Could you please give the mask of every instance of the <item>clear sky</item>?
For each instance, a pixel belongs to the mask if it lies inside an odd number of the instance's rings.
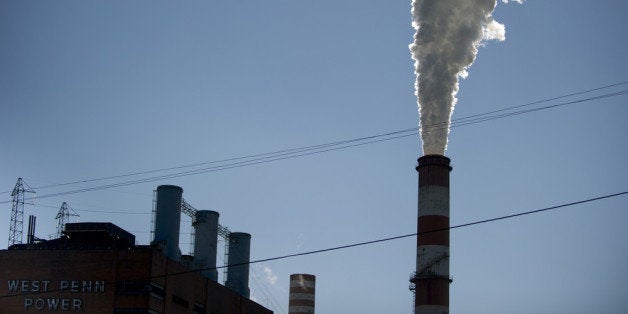
[[[219,1],[0,1],[0,193],[0,247],[7,244],[11,206],[9,193],[19,176],[42,195],[160,175],[161,173],[37,189],[42,186],[219,160],[362,137],[416,127],[418,121],[412,60],[408,48],[413,36],[409,0]],[[182,186],[186,200],[198,209],[219,210],[221,225],[252,234],[252,259],[260,259],[416,232],[417,175],[414,167],[422,149],[417,134],[403,138],[295,158],[109,189],[36,199],[25,211],[38,217],[37,236],[45,239],[56,230],[55,215],[64,200],[80,214],[80,221],[110,221],[135,234],[140,244],[149,243],[152,190],[162,183]],[[451,231],[451,313],[628,313],[628,227],[628,197],[622,197]],[[627,95],[619,95],[452,129],[447,154],[452,160],[451,187],[451,225],[455,225],[628,190]],[[627,2],[619,1],[528,0],[522,4],[498,2],[493,18],[506,25],[506,41],[489,41],[480,51],[467,79],[461,81],[455,119],[628,81]],[[413,307],[407,279],[415,266],[415,238],[408,238],[379,244],[253,265],[251,295],[277,313],[286,313],[290,273],[309,273],[317,275],[316,308],[319,313],[410,313]],[[528,108],[562,103],[628,90],[625,85],[535,105]],[[189,236],[181,237],[182,252],[189,251]],[[183,219],[182,230],[189,233],[189,219]]]

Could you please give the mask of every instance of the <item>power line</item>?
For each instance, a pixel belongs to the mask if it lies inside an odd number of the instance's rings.
[[[437,232],[467,227],[516,217],[538,213],[552,210],[586,203],[619,196],[628,194],[628,191],[616,193],[563,204],[535,210],[533,210],[522,212],[515,214],[482,220],[463,224],[420,232],[368,241],[333,247],[324,249],[275,257],[251,261],[251,264],[271,261],[295,257],[315,254],[333,251],[355,247],[373,244],[410,237]],[[225,265],[218,268],[226,267]]]
[[[295,153],[332,146],[379,137],[386,136],[418,130],[418,128],[413,128],[407,129],[358,138],[320,144],[295,148],[287,149],[264,153],[243,156],[224,159],[220,160],[210,161],[192,164],[152,170],[136,172],[132,173],[99,178],[82,180],[36,187],[35,189],[43,189],[47,188],[99,181],[117,178],[133,176],[179,169],[195,167],[205,165],[221,163],[266,156],[273,156],[284,155],[290,153]],[[1,194],[11,193],[6,191],[0,193]]]
[[[78,209],[74,209],[75,211],[84,212],[106,213],[123,214],[131,214],[144,215],[148,215],[151,213],[149,212],[135,211],[113,210],[98,210]],[[41,204],[31,204],[32,206],[41,207],[53,208],[57,209],[60,207],[58,206],[47,205]]]
[[[486,117],[482,117],[471,119],[466,119],[462,122],[456,121],[455,125],[451,127],[455,127],[479,123],[487,121],[499,119],[518,115],[525,114],[537,111],[545,110],[588,101],[597,100],[605,98],[614,97],[623,95],[628,94],[628,90],[624,90],[622,91],[596,96],[567,102],[551,105],[535,108],[517,111],[509,113],[500,114]]]
[[[264,282],[264,279],[260,277],[258,272],[255,270],[255,266],[249,269],[251,269],[254,275],[249,277],[253,278],[253,282],[259,289],[262,294],[267,298],[268,302],[276,308],[277,308],[283,313],[288,313],[285,309],[275,297],[273,294]],[[268,292],[268,294],[265,293]]]
[[[270,152],[191,164],[151,170],[134,172],[125,174],[47,185],[34,188],[40,189],[86,183],[121,178],[147,174],[202,166],[206,165],[245,160],[243,166],[248,166],[247,162],[293,154],[298,154],[293,158],[306,155],[301,153],[352,143],[403,134],[412,132],[403,136],[392,137],[385,140],[390,140],[415,135],[418,128],[411,128],[363,137],[295,148],[281,150]],[[478,123],[551,108],[587,101],[626,94],[626,90],[621,92],[608,94],[540,108],[531,109],[508,113],[501,113],[516,109],[593,92],[628,84],[628,81],[625,81],[582,91],[531,102],[524,104],[472,115],[451,120],[451,128]],[[422,132],[430,132],[443,129],[450,123],[448,120],[430,125],[424,126]],[[167,175],[163,176],[153,177],[156,179],[147,182],[159,180],[170,177]],[[117,185],[101,185],[102,189],[107,189]],[[127,181],[128,182],[144,181],[143,179]],[[144,182],[139,182],[120,185],[124,186]],[[193,173],[204,169],[198,169],[189,171]],[[85,192],[82,188],[75,191]],[[0,194],[10,193],[10,191],[5,191]],[[343,147],[345,148],[359,146],[359,145]],[[364,143],[367,144],[374,143],[378,141]],[[50,196],[58,196],[58,194],[54,194]],[[219,168],[223,166],[215,166]],[[212,167],[205,169],[212,169]]]
[[[250,155],[225,159],[192,164],[152,170],[138,172],[113,176],[69,182],[38,187],[35,189],[40,189],[61,186],[98,181],[116,178],[126,177],[145,174],[187,168],[196,167],[204,165],[215,164],[239,160],[244,160],[254,158],[254,160],[269,158],[263,156],[280,156],[333,146],[348,143],[397,134],[418,130],[418,127],[412,128],[364,137],[327,143],[301,147],[281,150],[270,152]],[[6,192],[1,192],[0,194],[10,193],[10,191]]]
[[[351,248],[386,242],[426,234],[462,228],[514,218],[553,210],[612,198],[625,195],[628,195],[628,191],[615,193],[562,204],[539,209],[526,211],[513,214],[466,223],[453,226],[396,236],[338,246],[322,249],[268,258],[255,260],[243,263],[237,263],[233,264],[179,272],[135,279],[136,280],[147,280],[187,274],[209,270],[220,269],[230,267],[254,264],[291,258],[341,250]],[[46,293],[61,291],[61,289],[52,290],[14,294],[10,295],[0,295],[0,298],[5,298]],[[106,285],[111,285],[116,284],[116,282],[107,282]]]
[[[271,162],[334,151],[339,150],[407,137],[418,134],[417,128],[413,128],[355,139],[336,142],[312,146],[308,148],[291,149],[290,151],[275,155],[263,154],[267,156],[249,160],[235,162],[230,164],[221,165],[164,175],[98,186],[91,187],[39,196],[38,198],[46,198],[92,191],[151,182],[168,179],[213,172]],[[612,93],[536,108],[528,109],[469,120],[458,123],[456,119],[452,123],[451,128],[475,124],[538,111],[545,110],[578,103],[606,98],[619,96],[628,94],[628,90]],[[425,129],[423,132],[431,132],[447,128],[444,124],[438,128]],[[10,201],[0,201],[1,205]],[[362,141],[365,139],[371,139],[367,141]]]
[[[500,109],[479,114],[472,115],[459,119],[460,120],[472,119],[479,116],[493,114],[510,110],[526,107],[533,105],[565,98],[588,93],[601,90],[628,84],[628,80],[624,82],[621,82],[604,86],[582,91],[572,93],[555,97],[532,102],[516,106]]]

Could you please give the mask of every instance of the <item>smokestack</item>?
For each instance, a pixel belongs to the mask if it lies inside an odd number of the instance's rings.
[[[155,224],[155,234],[154,239],[151,244],[161,247],[169,258],[178,261],[180,260],[179,238],[180,222],[183,189],[181,187],[172,185],[162,185],[157,187],[157,198]]]
[[[218,273],[216,269],[218,227],[219,213],[214,211],[204,210],[198,210],[195,215],[195,219],[193,226],[195,231],[194,248],[194,269],[205,269],[201,273],[213,281],[218,282]]]
[[[290,278],[289,307],[289,314],[315,314],[315,284],[316,278],[314,275],[306,274],[292,274]]]
[[[36,220],[36,216],[32,215],[29,215],[28,229],[27,240],[27,244],[31,244],[34,243],[35,236]]]
[[[250,247],[251,235],[247,233],[237,232],[233,232],[229,234],[228,265],[227,281],[225,282],[225,286],[245,297],[250,298],[250,290],[248,285],[249,275]]]
[[[426,155],[418,159],[417,171],[419,176],[418,186],[418,206],[416,271],[411,278],[415,291],[415,314],[436,314],[449,313],[449,285],[451,281],[449,270],[449,214],[450,210],[449,203],[449,174],[452,169],[450,165],[450,159],[441,155]]]

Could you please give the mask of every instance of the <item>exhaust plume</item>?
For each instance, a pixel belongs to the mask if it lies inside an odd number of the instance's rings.
[[[415,93],[418,98],[421,136],[423,143],[423,153],[444,155],[446,149],[451,115],[457,100],[456,95],[459,88],[458,77],[466,78],[468,69],[474,61],[478,51],[478,47],[483,45],[483,41],[494,39],[502,41],[505,39],[505,26],[492,19],[492,13],[496,5],[496,0],[412,0],[412,24],[416,31],[413,42],[409,47],[415,63]],[[514,0],[519,3],[523,0]]]

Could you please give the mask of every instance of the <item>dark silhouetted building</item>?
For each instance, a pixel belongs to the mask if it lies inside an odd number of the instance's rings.
[[[0,251],[0,313],[38,313],[59,312],[108,313],[117,313],[220,314],[244,313],[249,314],[269,314],[273,312],[260,305],[178,262],[168,257],[156,246],[135,246],[135,236],[111,223],[68,223],[61,238],[47,241],[41,240],[34,243],[12,245],[6,250]]]

